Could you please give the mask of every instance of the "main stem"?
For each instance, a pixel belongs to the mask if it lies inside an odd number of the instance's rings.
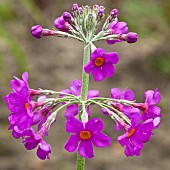
[[[83,64],[82,79],[82,86],[80,99],[83,101],[87,100],[87,96],[89,83],[89,75],[84,71],[84,67],[87,62],[89,61],[90,57],[90,44],[85,44],[84,47],[84,51]],[[76,166],[76,170],[84,170],[85,168],[85,158],[84,158],[77,153],[77,159]],[[81,113],[79,113],[79,118],[81,121]]]

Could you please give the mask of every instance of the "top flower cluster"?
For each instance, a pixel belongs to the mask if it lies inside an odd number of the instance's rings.
[[[64,12],[61,16],[55,19],[54,26],[59,30],[51,30],[42,28],[42,26],[38,25],[32,27],[31,32],[34,37],[39,38],[46,36],[69,37],[74,38],[85,43],[88,47],[89,44],[91,47],[91,52],[90,61],[85,65],[84,70],[89,75],[91,71],[95,81],[101,81],[105,78],[110,77],[114,74],[115,70],[113,65],[118,63],[119,59],[118,54],[115,52],[106,53],[104,49],[100,48],[97,49],[93,43],[100,40],[105,40],[109,45],[119,42],[125,41],[129,43],[135,43],[138,38],[137,34],[133,32],[128,32],[127,22],[118,22],[118,9],[113,9],[108,16],[105,21],[103,25],[101,30],[96,34],[97,31],[105,15],[105,9],[103,6],[95,5],[92,7],[87,6],[80,7],[76,4],[73,4],[72,9],[72,14],[68,12]]]

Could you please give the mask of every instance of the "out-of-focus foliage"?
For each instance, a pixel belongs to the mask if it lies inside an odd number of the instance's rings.
[[[168,53],[164,53],[162,54],[160,55],[162,56],[156,56],[152,62],[152,66],[157,72],[161,72],[163,74],[167,76],[170,76],[170,54]]]
[[[123,0],[121,5],[122,7],[121,16],[122,20],[126,20],[128,24],[129,29],[132,30],[137,30],[138,33],[140,38],[145,37],[152,37],[161,38],[161,36],[159,33],[163,32],[166,29],[167,25],[165,21],[162,10],[163,8],[161,5],[161,3],[157,1],[154,4],[152,0],[144,0],[140,1],[128,0],[129,1]]]

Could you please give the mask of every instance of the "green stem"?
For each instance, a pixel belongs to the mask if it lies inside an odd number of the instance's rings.
[[[89,81],[89,75],[85,73],[84,68],[85,64],[90,60],[90,43],[86,44],[84,46],[84,51],[83,64],[82,79],[82,86],[80,100],[85,101],[87,100],[88,89]],[[77,159],[76,166],[76,170],[84,170],[85,168],[85,158],[81,157],[77,152]],[[81,113],[79,113],[79,118],[81,121]]]

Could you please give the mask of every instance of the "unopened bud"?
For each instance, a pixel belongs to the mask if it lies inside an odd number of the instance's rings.
[[[78,11],[79,7],[78,4],[73,4],[72,7],[72,11]]]
[[[43,34],[43,32],[42,34],[43,30],[42,26],[38,25],[35,26],[34,25],[31,29],[31,32],[32,36],[33,36],[39,39],[42,38]]]
[[[137,33],[131,32],[130,31],[127,35],[126,40],[128,43],[134,43],[138,40],[138,36]]]
[[[117,9],[113,9],[110,13],[110,15],[112,19],[117,18],[118,12],[118,10]]]

